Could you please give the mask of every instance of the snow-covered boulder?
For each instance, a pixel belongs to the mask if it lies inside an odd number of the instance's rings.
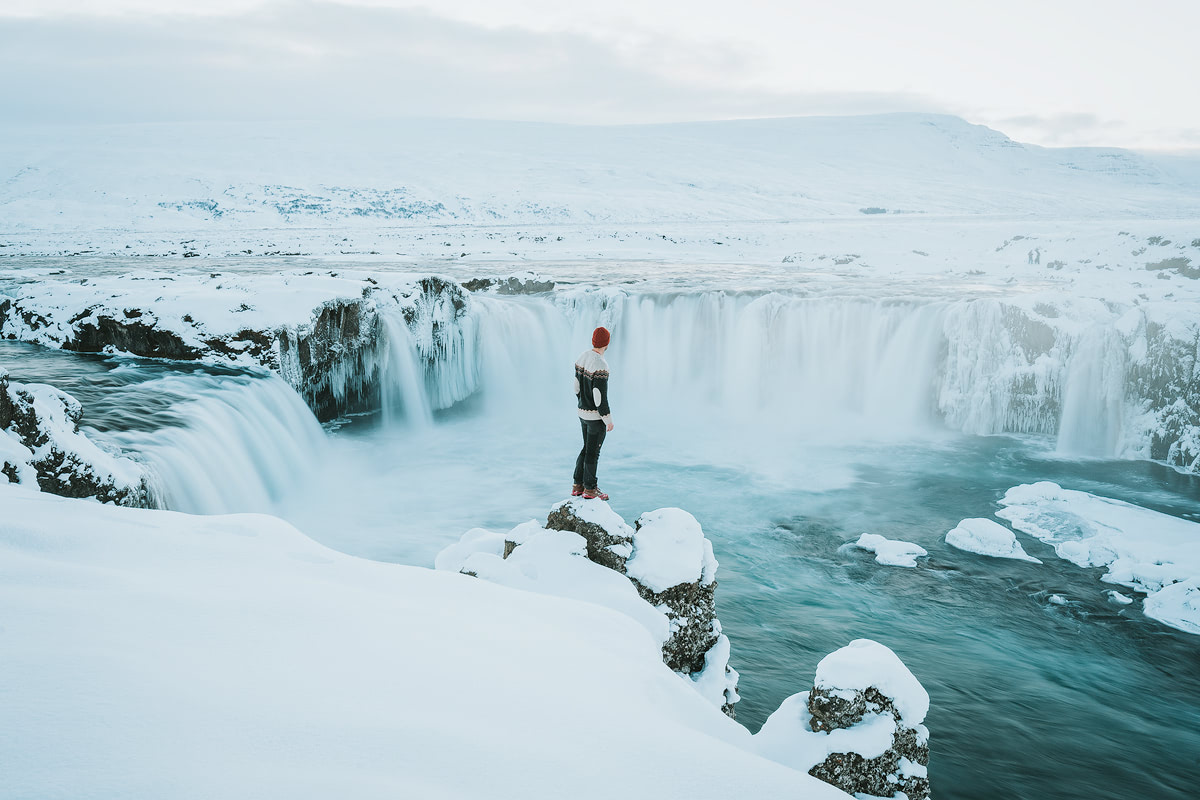
[[[946,534],[945,540],[947,544],[961,550],[991,557],[1021,560],[1041,564],[1040,560],[1028,555],[1010,530],[992,520],[980,518],[963,519],[954,529]]]
[[[687,680],[711,702],[733,718],[738,673],[729,666],[730,647],[715,613],[716,564],[711,545],[693,516],[680,509],[661,509],[641,515],[634,530],[604,501],[573,499],[555,505],[544,528],[534,520],[501,534],[474,528],[436,557],[437,569],[456,571],[517,588],[586,600],[618,610],[639,621],[660,646],[664,663]]]
[[[644,599],[654,607],[664,609],[671,622],[671,636],[663,645],[664,661],[675,671],[687,674],[698,673],[706,669],[709,653],[717,646],[722,635],[715,611],[715,577],[718,565],[710,541],[705,537],[697,520],[690,514],[678,508],[668,508],[644,513],[636,522],[632,556],[626,564],[626,573]]]
[[[761,753],[784,764],[800,769],[853,795],[921,800],[930,796],[928,776],[928,732],[923,723],[929,707],[929,695],[894,652],[878,642],[859,638],[819,662],[813,689],[787,698],[754,738]]]
[[[95,497],[101,501],[130,506],[149,506],[149,498],[141,467],[135,461],[107,452],[80,433],[78,428],[82,413],[81,404],[69,394],[49,385],[13,383],[6,370],[0,369],[0,472],[8,481],[68,497]]]
[[[914,543],[898,540],[891,540],[877,534],[863,533],[853,544],[853,546],[876,554],[875,561],[880,564],[890,566],[896,566],[912,568],[917,566],[916,558],[928,556],[927,550]]]

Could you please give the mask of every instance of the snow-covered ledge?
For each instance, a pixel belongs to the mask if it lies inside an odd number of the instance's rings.
[[[0,700],[6,715],[0,730],[0,775],[12,796],[302,798],[482,797],[562,800],[765,797],[848,800],[838,789],[757,753],[750,735],[663,667],[659,645],[636,620],[599,604],[515,590],[456,574],[357,559],[322,547],[279,519],[258,515],[208,517],[99,505],[0,484],[0,603],[5,657],[0,660]],[[612,590],[639,601],[627,579],[606,569]]]
[[[469,296],[457,283],[437,276],[386,272],[291,270],[268,274],[135,272],[70,280],[46,276],[35,282],[17,284],[0,297],[0,336],[81,352],[118,351],[146,357],[264,367],[278,372],[300,393],[320,419],[380,407],[381,382],[397,347],[412,348],[417,359],[435,369],[464,371],[462,380],[434,382],[451,388],[452,396],[432,398],[438,406],[455,402],[473,390],[473,363],[457,363],[469,348],[461,340],[473,332],[460,324],[468,312]],[[388,317],[407,330],[394,341],[388,336]]]

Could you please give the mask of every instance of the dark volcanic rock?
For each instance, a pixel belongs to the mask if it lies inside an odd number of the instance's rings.
[[[679,585],[657,594],[631,578],[642,597],[653,606],[665,609],[671,624],[671,636],[663,646],[664,661],[675,671],[691,674],[701,671],[705,665],[705,656],[717,642],[719,635],[719,626],[715,625],[715,581],[705,586],[698,582]]]
[[[75,322],[74,335],[63,343],[64,349],[80,352],[101,352],[107,347],[145,357],[179,360],[196,360],[204,356],[203,352],[187,345],[176,333],[140,321],[140,311],[135,318],[117,319],[107,316],[96,316],[95,321]]]

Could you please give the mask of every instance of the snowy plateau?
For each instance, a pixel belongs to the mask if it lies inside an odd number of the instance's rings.
[[[440,121],[0,127],[0,709],[0,797],[896,797],[1011,797],[1188,796],[1200,777],[1179,753],[1200,745],[1200,668],[1200,200],[1200,155],[1033,147],[951,116],[898,115],[611,127]],[[562,499],[579,433],[563,371],[599,324],[611,328],[615,427],[602,462],[613,503]]]

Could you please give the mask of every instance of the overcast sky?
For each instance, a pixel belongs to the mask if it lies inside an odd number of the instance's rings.
[[[1051,145],[1109,145],[1140,148],[1200,148],[1200,105],[1194,99],[1200,73],[1200,3],[1195,0],[1004,0],[985,4],[966,0],[779,0],[426,0],[0,0],[0,119],[16,121],[147,121],[197,119],[302,119],[446,116],[593,123],[628,123],[775,116],[923,111],[950,113],[999,129],[1020,141]]]

